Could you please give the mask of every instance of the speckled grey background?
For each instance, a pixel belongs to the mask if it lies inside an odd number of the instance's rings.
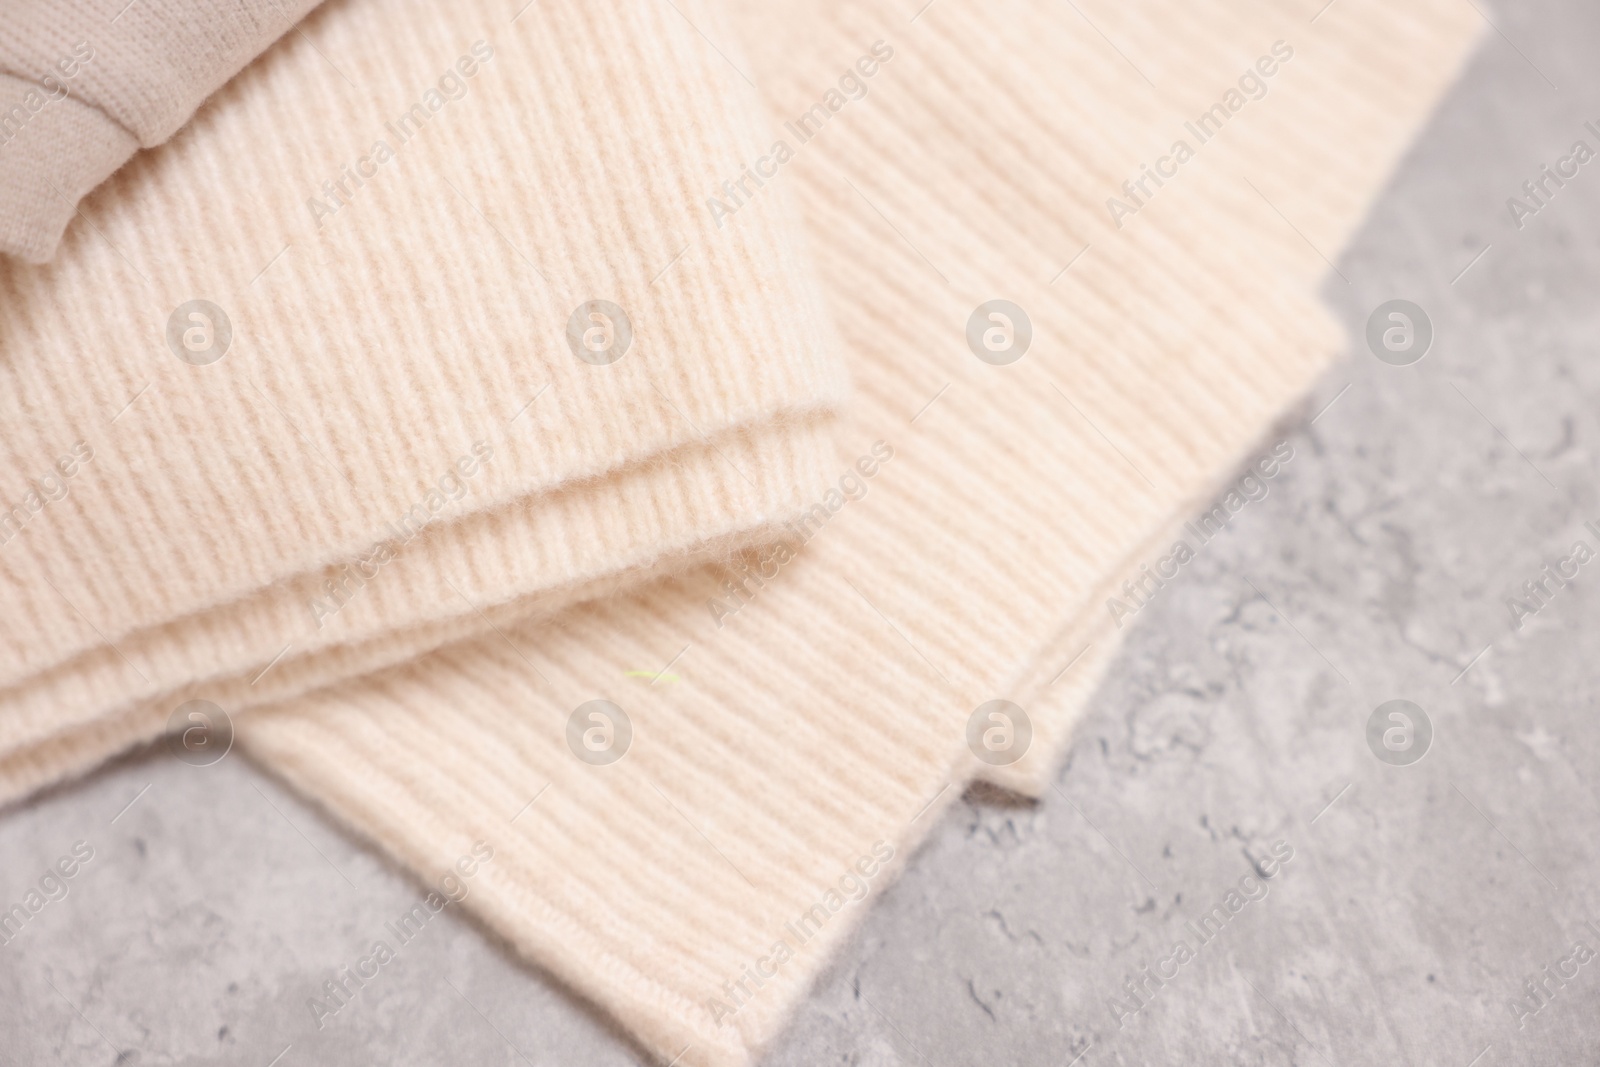
[[[1422,363],[1399,369],[1352,350],[1288,430],[1298,454],[1283,475],[1144,612],[1047,797],[1032,807],[968,800],[954,807],[822,979],[769,1062],[774,1065],[1428,1064],[1455,1067],[1600,1063],[1600,958],[1588,963],[1520,1026],[1507,1002],[1600,928],[1600,737],[1591,696],[1600,670],[1599,559],[1517,631],[1505,601],[1570,547],[1600,515],[1600,418],[1600,163],[1590,164],[1519,232],[1504,203],[1522,184],[1600,121],[1600,10],[1580,0],[1497,5],[1497,31],[1408,158],[1326,291],[1359,343],[1369,310],[1396,296],[1427,308],[1438,336]],[[237,1065],[630,1064],[649,1060],[589,1009],[448,909],[318,1032],[305,998],[418,898],[418,886],[237,756],[200,771],[157,751],[0,814],[0,901],[13,902],[79,839],[95,856],[0,955],[0,1065]],[[1122,985],[1156,961],[1281,839],[1294,856],[1173,978],[1134,1001]],[[1428,756],[1410,768],[1380,764],[1365,745],[1367,715],[1394,696],[1421,704],[1437,732]]]

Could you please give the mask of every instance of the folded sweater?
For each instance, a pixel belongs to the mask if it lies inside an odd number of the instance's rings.
[[[753,150],[758,101],[748,85],[729,91],[718,57],[675,33],[682,15],[623,6],[578,21],[560,49],[528,38],[490,3],[439,11],[350,3],[316,17],[223,92],[180,138],[132,163],[91,200],[57,265],[0,264],[1,424],[0,583],[13,610],[0,615],[0,798],[14,797],[162,731],[176,706],[201,696],[234,711],[407,658],[431,647],[726,553],[799,514],[798,486],[832,469],[831,426],[846,384],[786,192],[747,213],[736,236],[720,231],[704,211],[700,189],[721,162]],[[642,74],[622,81],[593,54],[600,41],[624,42]]]
[[[1477,29],[1471,15],[1434,0],[1406,13],[1348,0],[1325,13],[1157,2],[1090,10],[934,4],[914,15],[879,3],[535,5],[520,12],[371,0],[330,5],[304,28],[364,90],[452,66],[480,38],[496,54],[459,95],[438,81],[439,123],[380,163],[364,145],[406,99],[326,108],[282,130],[283,107],[305,107],[306,55],[275,48],[169,146],[92,199],[59,269],[107,276],[159,260],[153,279],[229,278],[251,313],[262,411],[172,372],[208,370],[158,350],[174,393],[121,467],[96,510],[75,490],[28,521],[31,538],[62,504],[91,534],[27,555],[73,609],[7,638],[25,656],[0,715],[3,785],[15,796],[154,732],[179,696],[226,694],[246,750],[429,881],[481,839],[494,845],[497,875],[466,902],[521,951],[589,996],[667,1062],[743,1065],[772,1039],[835,946],[964,783],[975,776],[1036,794],[1122,630],[1106,599],[1171,554],[1171,533],[1245,461],[1278,449],[1264,436],[1343,343],[1314,293],[1396,155],[1453,73]],[[739,460],[753,497],[675,538],[655,531],[509,590],[455,580],[494,524],[627,472],[675,471],[694,448]],[[519,450],[509,431],[481,472],[539,473],[492,484],[470,515],[435,525],[329,620],[330,627],[402,583],[359,641],[326,643],[244,679],[280,635],[247,604],[362,553],[477,436],[461,430],[511,416],[543,384],[578,398]],[[719,391],[642,387],[578,356],[591,300],[650,305],[649,259],[669,278],[704,255],[675,321],[675,384],[708,365],[787,381],[741,420]],[[32,427],[77,394],[37,368],[95,351],[126,398],[139,395],[117,340],[142,320],[79,281],[68,346],[36,321],[61,280],[5,275],[29,299],[6,326],[46,355],[7,363],[21,387],[5,424]],[[38,712],[32,686],[73,685],[80,654],[174,660],[130,703],[97,681],[71,726]],[[491,560],[616,529],[615,514],[572,522],[510,534]],[[316,175],[293,191],[214,179],[264,144],[284,173]],[[514,102],[456,127],[495,64],[516,55]],[[471,604],[452,631],[402,591],[444,578]],[[635,409],[662,416],[602,437],[627,454],[596,468],[583,427]],[[80,573],[127,523],[140,573]],[[228,626],[246,632],[214,679],[184,688]],[[232,460],[261,442],[273,475],[235,486]],[[344,157],[368,183],[310,202]],[[839,425],[834,339],[854,381],[855,407]],[[587,279],[563,306],[536,285],[545,274]],[[789,429],[796,438],[774,462],[751,428]],[[166,291],[142,331],[157,343],[179,294]],[[685,101],[742,113],[716,132]],[[120,648],[212,612],[183,637]],[[478,400],[453,421],[442,382]],[[577,310],[577,349],[548,348]],[[229,501],[215,529],[203,526],[213,494]],[[342,512],[339,470],[362,489]],[[222,229],[248,205],[226,242],[189,240]],[[562,477],[537,462],[553,437]],[[384,181],[416,158],[414,186]],[[662,217],[701,238],[679,247]],[[271,408],[292,431],[263,436]],[[671,431],[669,407],[703,432]],[[596,174],[579,178],[595,130]]]
[[[1248,463],[1259,472],[1292,462],[1294,443],[1267,435],[1344,344],[1315,294],[1372,195],[1479,33],[1474,13],[1442,2],[1407,11],[1351,0],[1326,13],[1154,2],[1075,12],[1026,4],[929,6],[912,23],[896,4],[817,2],[741,7],[742,49],[712,37],[767,93],[771,145],[734,161],[707,195],[731,233],[763,198],[795,186],[857,396],[832,478],[812,486],[807,520],[741,562],[662,580],[635,594],[596,601],[248,716],[240,726],[245,749],[420,874],[442,871],[475,840],[492,841],[503,876],[468,903],[521,951],[603,1006],[665,1063],[748,1064],[775,1037],[827,959],[966,781],[979,777],[1037,795],[1122,630],[1108,599],[1170,557],[1179,527]]]

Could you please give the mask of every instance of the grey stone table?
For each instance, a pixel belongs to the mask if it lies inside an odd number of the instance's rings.
[[[772,1065],[1426,1064],[1453,1067],[1600,1064],[1600,928],[1600,733],[1592,699],[1600,668],[1600,560],[1572,561],[1575,541],[1600,550],[1599,456],[1600,164],[1587,165],[1518,228],[1505,201],[1581,138],[1599,150],[1600,9],[1581,0],[1545,0],[1496,11],[1472,1],[1499,26],[1394,179],[1326,289],[1355,346],[1286,430],[1297,458],[1139,617],[1044,801],[1032,806],[970,796],[948,814],[830,969],[769,1059]],[[145,753],[0,815],[0,900],[10,903],[44,880],[57,897],[0,952],[0,1064],[273,1064],[633,1064],[649,1060],[589,1009],[466,920],[445,912],[320,1033],[308,1025],[306,998],[372,928],[408,909],[417,891],[405,876],[244,761],[231,758],[199,775],[161,753]],[[1382,364],[1359,343],[1370,311],[1397,296],[1423,306],[1437,332],[1427,358],[1407,368]],[[1399,697],[1418,704],[1434,732],[1425,758],[1408,766],[1380,761],[1366,734],[1374,708]],[[1545,566],[1579,572],[1569,584],[1547,579]],[[1549,596],[1529,597],[1523,583],[1543,580]],[[72,878],[45,877],[64,858]]]

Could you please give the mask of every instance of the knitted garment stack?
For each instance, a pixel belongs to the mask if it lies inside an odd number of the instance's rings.
[[[16,473],[0,518],[0,579],[14,608],[0,620],[0,797],[12,797],[164,730],[175,707],[201,697],[233,712],[396,662],[478,631],[708,557],[798,515],[802,488],[832,475],[834,447],[827,433],[846,384],[786,193],[741,215],[739,240],[721,239],[702,202],[718,162],[754,151],[754,94],[727,94],[676,14],[627,5],[563,19],[571,49],[544,56],[492,11],[352,3],[311,24],[358,91],[294,39],[238,80],[174,143],[117,174],[55,266],[2,273],[4,469]],[[638,70],[662,72],[662,82],[617,79],[584,50],[598,40],[630,42]]]
[[[499,873],[465,902],[523,953],[592,999],[667,1062],[746,1065],[771,1041],[839,942],[967,779],[1038,795],[1125,622],[1106,603],[1128,581],[1156,590],[1178,527],[1247,464],[1264,480],[1293,454],[1267,433],[1345,343],[1315,295],[1363,210],[1478,36],[1478,15],[1453,1],[1300,3],[1244,12],[1219,0],[1068,7],[942,1],[915,13],[884,2],[499,5],[340,0],[242,74],[169,146],[139,158],[88,201],[56,267],[1,272],[3,470],[58,472],[0,553],[6,681],[0,712],[0,791],[14,798],[160,732],[183,699],[210,699],[236,715],[241,747],[430,882],[482,839]],[[450,501],[409,537],[400,518],[433,496]],[[218,316],[230,319],[230,350],[213,363]],[[387,132],[419,105],[409,136]]]

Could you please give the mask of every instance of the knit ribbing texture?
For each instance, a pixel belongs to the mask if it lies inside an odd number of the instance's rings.
[[[2,469],[42,470],[83,440],[93,454],[0,550],[0,580],[18,606],[1,628],[0,793],[18,796],[158,732],[173,701],[202,695],[236,710],[241,748],[427,880],[482,838],[502,874],[464,902],[523,953],[589,997],[663,1059],[697,1067],[747,1065],[774,1039],[831,954],[969,779],[1039,794],[1122,633],[1103,604],[1254,451],[1345,343],[1315,293],[1385,176],[1477,37],[1478,16],[1463,4],[1424,0],[1400,12],[1374,0],[1243,10],[1220,1],[1085,5],[1081,14],[1023,2],[936,3],[911,16],[888,2],[535,4],[516,16],[485,0],[449,5],[331,3],[303,26],[316,50],[284,41],[221,93],[183,135],[123,171],[91,198],[56,267],[0,271]],[[492,447],[459,500],[311,636],[285,628],[302,596],[336,576],[480,439]],[[236,347],[218,363],[192,366],[167,343],[168,317],[195,298],[226,309]],[[566,349],[569,319],[596,299],[627,309],[635,351],[607,366]],[[986,762],[969,740],[974,712],[996,699],[1025,709],[1033,742],[1015,763]],[[381,161],[372,143],[432,90],[440,103]],[[621,707],[627,728],[590,744],[594,700]]]
[[[910,26],[898,6],[863,2],[740,8],[741,36],[769,103],[771,137],[794,149],[772,182],[794,184],[857,392],[841,456],[878,457],[863,495],[817,496],[828,515],[781,568],[744,592],[731,616],[727,568],[687,574],[507,630],[507,641],[467,641],[406,666],[257,713],[242,725],[246,749],[418,872],[434,872],[479,836],[515,875],[471,904],[518,948],[600,1003],[662,1058],[692,1064],[747,1064],[774,1038],[828,956],[865,911],[852,897],[881,891],[964,782],[977,776],[1036,795],[1117,641],[1105,594],[1165,546],[1181,521],[1224,483],[1345,344],[1315,294],[1363,210],[1480,32],[1475,12],[1443,1],[1406,9],[1348,0],[1313,22],[1315,3],[1266,12],[1219,3],[1098,5],[1084,19],[1023,3],[931,5]],[[996,698],[1024,707],[1035,735],[1027,755],[1007,767],[981,762],[967,735],[974,709]],[[632,744],[621,761],[595,767],[566,742],[572,712],[598,697],[625,708]],[[1025,308],[1033,339],[1020,360],[998,367],[966,344],[968,318],[994,298]],[[773,188],[736,198],[720,183],[706,187],[738,224]],[[1144,164],[1178,168],[1133,200],[1123,186]],[[671,661],[674,680],[628,681],[628,668]],[[1184,126],[1212,112],[1204,142]]]
[[[9,355],[0,365],[0,467],[13,473],[0,514],[0,584],[13,608],[0,619],[0,799],[16,797],[161,732],[175,706],[202,697],[236,711],[403,660],[458,639],[727,554],[791,520],[836,465],[831,432],[847,383],[787,190],[745,213],[738,234],[718,230],[699,193],[719,167],[754,150],[759,99],[665,7],[571,5],[550,10],[536,35],[488,2],[450,6],[347,3],[319,14],[223,91],[179,138],[135,160],[91,199],[61,261],[45,269],[0,264],[0,323]],[[627,78],[598,57],[617,50]]]

